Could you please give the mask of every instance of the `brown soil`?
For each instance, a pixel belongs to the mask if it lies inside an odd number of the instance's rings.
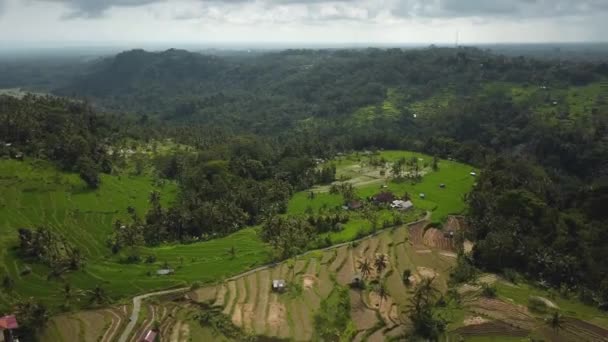
[[[336,279],[339,284],[345,286],[351,283],[355,273],[355,268],[352,248],[348,254],[349,254],[344,265],[338,272]]]
[[[266,269],[259,272],[258,273],[260,287],[255,308],[255,318],[253,324],[253,328],[256,334],[262,334],[265,332],[266,326],[265,327],[266,322],[264,319],[266,316],[271,288],[271,283],[270,274],[269,270]]]
[[[105,334],[105,317],[101,311],[87,311],[77,314],[78,318],[84,323],[84,336],[87,341],[96,341]]]
[[[367,308],[362,301],[360,292],[359,292],[350,289],[349,293],[350,297],[351,309],[351,317],[354,323],[357,330],[366,330],[371,328],[378,322],[377,317],[375,311]]]
[[[254,316],[255,308],[259,294],[260,289],[258,288],[257,281],[258,272],[246,276],[246,280],[249,292],[248,291],[247,301],[243,307],[243,322],[244,328],[248,331],[253,331],[253,320]]]
[[[471,311],[486,317],[502,321],[512,326],[525,330],[531,330],[535,327],[535,322],[525,306],[515,304],[496,299],[482,298],[479,298],[472,304]]]
[[[239,327],[243,327],[243,315],[242,310],[244,305],[240,303],[236,303],[234,307],[232,314],[232,320],[233,324]]]
[[[313,275],[307,274],[302,276],[302,285],[304,289],[312,289],[317,281],[318,281],[316,277]]]
[[[219,287],[217,291],[215,292],[217,293],[216,297],[216,301],[214,302],[214,306],[223,306],[225,302],[225,298],[227,290],[227,288],[225,284],[221,284],[223,285],[218,285]]]
[[[237,290],[236,282],[235,281],[231,281],[227,283],[228,291],[228,300],[225,302],[227,303],[225,307],[224,308],[223,313],[230,316],[232,308],[236,300]]]
[[[420,245],[418,246],[424,245],[423,240],[424,229],[427,223],[428,222],[424,221],[419,223],[409,226],[409,242],[413,245]]]
[[[213,300],[214,299],[216,299],[218,294],[217,287],[211,286],[213,287],[207,287],[198,289],[189,293],[189,297],[196,302],[202,303],[205,302],[209,302]]]
[[[524,337],[529,334],[529,330],[521,329],[500,321],[495,321],[478,324],[465,326],[455,330],[459,335],[470,336],[476,336],[480,335],[487,336],[505,336]]]
[[[423,239],[423,243],[427,246],[433,248],[437,248],[443,250],[451,251],[455,250],[453,242],[453,238],[445,237],[444,232],[435,228],[428,228],[424,234]]]
[[[398,311],[396,306],[390,296],[385,298],[381,301],[379,295],[375,292],[369,292],[369,304],[372,308],[376,308],[386,325],[389,328],[394,326],[398,320]]]
[[[576,337],[580,341],[608,341],[608,330],[590,323],[574,318],[569,317],[564,319],[565,323],[563,328],[568,332]]]
[[[286,325],[286,311],[285,306],[281,303],[277,301],[270,302],[267,319],[267,324],[272,335],[278,335],[280,330],[281,326]]]

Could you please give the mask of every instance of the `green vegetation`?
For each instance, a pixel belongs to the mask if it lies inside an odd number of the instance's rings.
[[[355,332],[353,324],[350,318],[350,302],[348,289],[336,285],[329,297],[321,302],[321,306],[314,317],[315,337],[321,340],[332,340],[347,341],[351,340]]]
[[[166,205],[175,196],[176,188],[170,181],[161,187],[154,187],[153,179],[147,176],[117,176],[103,175],[100,188],[92,192],[76,175],[63,173],[45,162],[1,160],[0,165],[0,181],[4,190],[0,208],[2,265],[0,273],[8,275],[14,282],[14,291],[10,293],[2,291],[0,302],[4,308],[15,300],[33,297],[57,308],[64,300],[62,293],[65,282],[71,283],[75,297],[71,302],[75,305],[82,305],[86,300],[86,292],[100,285],[112,299],[120,299],[151,290],[186,284],[196,281],[209,282],[240,272],[268,260],[268,249],[259,239],[254,229],[247,229],[221,239],[185,245],[165,245],[154,248],[135,248],[131,252],[143,256],[154,255],[156,263],[123,264],[121,255],[113,255],[105,242],[111,233],[114,220],[127,218],[127,207],[132,206],[140,215],[145,212],[150,191],[155,190],[162,192],[162,200]],[[84,265],[81,270],[67,273],[58,278],[46,279],[51,270],[40,264],[19,258],[15,249],[17,245],[17,227],[47,227],[62,236],[73,246],[80,250],[84,258]],[[163,277],[155,274],[165,264],[176,270],[174,275]],[[235,245],[238,253],[232,258],[227,251]],[[27,274],[24,269],[32,269]]]

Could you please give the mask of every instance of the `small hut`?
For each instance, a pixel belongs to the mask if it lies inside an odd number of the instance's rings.
[[[286,281],[282,279],[276,279],[272,281],[272,290],[276,292],[283,292],[286,288]]]

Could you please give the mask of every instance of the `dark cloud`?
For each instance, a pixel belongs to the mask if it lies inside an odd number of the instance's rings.
[[[112,7],[136,7],[153,3],[157,3],[165,0],[37,0],[39,1],[43,1],[59,3],[63,3],[70,7],[73,10],[66,16],[67,18],[84,17],[93,18],[102,16],[105,12],[107,10]]]
[[[512,0],[508,1],[470,0],[405,0],[400,2],[393,12],[396,16],[417,17],[490,17],[503,17],[515,19],[520,19],[532,17],[544,17],[549,18],[559,16],[571,16],[604,13],[608,12],[608,0]]]
[[[367,0],[209,0],[190,0],[195,3],[218,6],[226,5],[231,7],[254,2],[262,4],[264,8],[271,8],[284,5],[303,5],[344,4],[364,10],[373,11],[373,6],[377,9],[379,2],[396,17],[447,18],[482,17],[492,18],[499,17],[513,19],[519,19],[539,17],[549,18],[559,16],[569,16],[599,14],[608,14],[608,0],[377,0],[378,2]],[[111,7],[133,7],[174,0],[36,0],[63,3],[70,7],[72,11],[67,17],[100,17]],[[0,14],[2,9],[2,4],[7,0],[0,0]],[[189,18],[193,15],[183,15],[184,18]]]

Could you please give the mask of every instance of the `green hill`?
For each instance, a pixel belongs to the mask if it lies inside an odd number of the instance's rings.
[[[143,257],[153,254],[157,260],[153,263],[125,264],[119,259],[125,255],[113,255],[105,242],[112,231],[114,220],[127,217],[127,207],[132,206],[140,215],[146,211],[149,193],[153,190],[159,190],[163,201],[166,205],[175,197],[177,189],[172,182],[160,187],[154,186],[152,177],[145,176],[117,176],[103,175],[100,189],[90,191],[77,175],[64,173],[45,162],[29,161],[0,160],[0,185],[3,194],[0,201],[0,276],[8,275],[14,282],[13,290],[9,292],[3,290],[0,295],[0,307],[5,307],[15,300],[32,296],[54,306],[63,303],[62,289],[66,281],[71,284],[80,302],[74,301],[75,306],[86,304],[87,292],[99,284],[111,298],[123,298],[151,290],[200,281],[213,281],[228,275],[242,271],[267,260],[267,249],[252,229],[247,229],[225,238],[196,244],[159,247],[153,249],[141,247],[136,251]],[[44,226],[59,234],[85,255],[85,267],[81,270],[65,274],[60,278],[47,279],[51,269],[37,263],[25,262],[17,256],[18,228],[33,228]],[[166,263],[177,271],[169,278],[156,275],[156,271]],[[236,247],[236,254],[233,258],[227,251],[232,247]],[[29,267],[32,273],[24,272]]]

